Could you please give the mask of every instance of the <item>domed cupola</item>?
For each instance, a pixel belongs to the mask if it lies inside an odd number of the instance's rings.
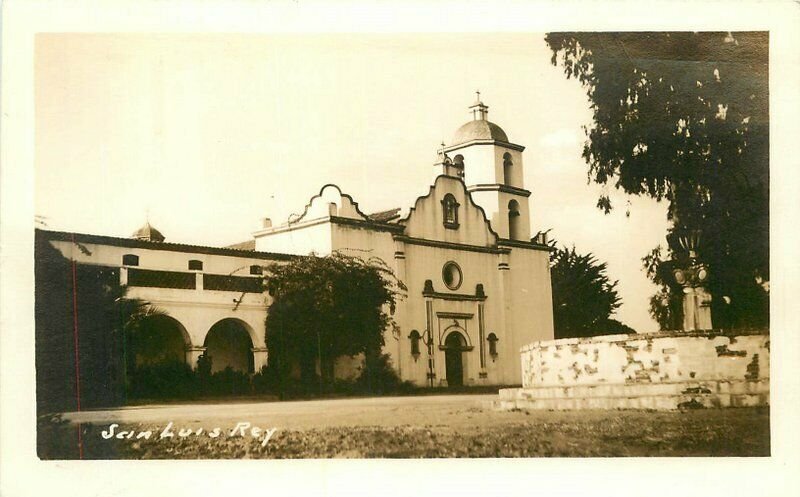
[[[495,141],[508,142],[508,138],[506,134],[500,126],[487,120],[488,108],[480,99],[480,93],[476,91],[477,95],[476,103],[469,107],[473,114],[473,120],[461,126],[454,134],[451,144],[453,146],[462,144],[477,140],[490,140]]]
[[[162,233],[150,225],[149,221],[145,223],[146,224],[134,232],[130,237],[134,239],[156,242],[163,242],[165,238]]]
[[[444,158],[450,158],[453,167],[448,168],[446,163],[437,164],[439,170],[443,170],[445,174],[461,177],[474,202],[482,207],[493,228],[501,238],[527,242],[530,238],[530,218],[528,197],[532,194],[525,189],[522,156],[525,147],[511,142],[505,132],[497,125],[487,120],[488,108],[480,99],[478,91],[476,100],[469,108],[473,115],[473,120],[461,126],[456,132],[450,145],[442,147],[441,152]]]

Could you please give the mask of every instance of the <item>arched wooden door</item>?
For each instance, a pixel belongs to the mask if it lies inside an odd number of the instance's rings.
[[[462,334],[458,332],[452,332],[447,337],[445,341],[445,356],[446,376],[447,384],[452,387],[457,386],[462,386],[464,383],[464,366],[463,361],[464,351],[467,344]]]

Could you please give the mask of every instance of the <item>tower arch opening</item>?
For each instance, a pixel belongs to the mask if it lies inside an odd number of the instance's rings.
[[[518,201],[513,199],[508,203],[508,216],[509,238],[513,240],[519,239],[521,231],[521,219]]]
[[[463,179],[465,176],[465,169],[464,156],[458,153],[453,160],[453,168],[454,166],[456,176]]]
[[[503,183],[508,186],[513,186],[512,182],[513,168],[513,160],[511,155],[509,152],[505,152],[503,156]]]

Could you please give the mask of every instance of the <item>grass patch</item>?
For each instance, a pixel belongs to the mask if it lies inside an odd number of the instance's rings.
[[[546,457],[713,456],[770,456],[769,411],[766,407],[665,412],[621,411],[517,414],[506,423],[480,426],[466,430],[447,425],[351,426],[284,430],[279,427],[266,446],[257,438],[228,435],[231,426],[219,425],[224,430],[217,439],[203,435],[158,439],[165,424],[136,424],[122,427],[136,433],[149,430],[154,433],[150,439],[102,439],[101,434],[109,425],[73,425],[62,421],[57,417],[42,417],[39,423],[39,456],[44,459],[76,459],[80,457],[77,437],[80,430],[83,459],[227,459],[250,458],[338,458]],[[487,414],[480,409],[471,408],[452,413],[457,417],[479,416]]]

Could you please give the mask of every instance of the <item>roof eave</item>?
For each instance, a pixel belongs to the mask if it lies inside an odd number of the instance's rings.
[[[444,147],[443,150],[446,153],[464,148],[473,145],[494,145],[503,147],[521,152],[525,150],[524,146],[503,141],[491,139],[475,139],[469,141]]]

